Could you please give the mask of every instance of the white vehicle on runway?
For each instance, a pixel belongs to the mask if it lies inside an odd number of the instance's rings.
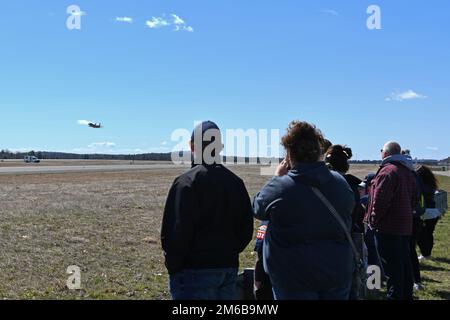
[[[40,163],[40,159],[36,158],[38,157],[32,156],[25,156],[24,158],[24,162],[27,163]]]

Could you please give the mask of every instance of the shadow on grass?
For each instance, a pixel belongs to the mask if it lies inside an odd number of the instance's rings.
[[[421,265],[421,270],[426,271],[448,271],[448,269],[440,267],[433,266],[429,265]]]
[[[443,283],[440,281],[438,281],[434,279],[422,276],[422,278],[423,282],[434,283]]]
[[[435,257],[437,258],[432,258],[432,262],[433,261],[441,263],[449,264],[450,266],[450,260],[449,258],[441,257]]]
[[[435,295],[441,298],[442,299],[446,300],[450,300],[450,291],[437,291],[436,290]]]

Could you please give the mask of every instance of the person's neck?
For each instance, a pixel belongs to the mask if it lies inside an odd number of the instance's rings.
[[[321,163],[325,163],[321,160],[317,160],[319,161],[311,162],[296,162],[291,164],[291,168],[298,167],[307,166],[316,165]]]

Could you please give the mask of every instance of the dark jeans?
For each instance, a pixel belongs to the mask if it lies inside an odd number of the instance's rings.
[[[256,300],[274,300],[272,286],[271,281],[269,275],[265,271],[263,265],[263,261],[261,256],[259,256],[258,260],[255,266],[255,273],[254,277],[255,285],[254,295]]]
[[[375,235],[375,230],[369,229],[368,229],[365,234],[365,239],[364,239],[368,252],[368,265],[376,265],[382,268],[382,266],[376,242]]]
[[[406,236],[390,235],[377,233],[376,236],[378,244],[378,248],[386,277],[388,278],[387,283],[387,298],[390,300],[412,300],[413,296],[413,279],[410,252],[410,246],[411,236]]]
[[[413,233],[411,237],[410,248],[410,254],[413,277],[415,283],[420,283],[422,282],[420,270],[420,266],[416,249],[418,236],[420,232],[421,228],[421,219],[419,218],[414,218],[413,223]]]
[[[288,289],[273,287],[273,293],[275,300],[349,300],[350,296],[351,286],[352,284],[350,280],[349,283],[343,287],[329,290],[325,291],[309,291],[294,289]]]
[[[187,269],[175,274],[170,275],[170,290],[173,300],[235,300],[237,295],[236,286],[238,271],[236,268],[225,268],[223,269],[201,269],[195,270]]]
[[[417,241],[422,255],[426,257],[431,255],[434,244],[434,233],[435,227],[439,219],[440,218],[434,218],[436,219],[431,219],[423,221],[421,229],[418,235]]]

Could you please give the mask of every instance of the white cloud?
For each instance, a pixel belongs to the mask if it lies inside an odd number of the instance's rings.
[[[106,154],[114,153],[112,152],[117,153],[115,148],[113,152],[113,148],[117,145],[113,142],[95,142],[90,144],[86,147],[82,147],[74,148],[71,150],[65,150],[61,152],[65,152],[82,154],[103,153],[108,153]]]
[[[175,14],[171,14],[171,15],[173,18],[173,23],[176,25],[183,25],[185,24],[184,20],[180,18],[180,17]]]
[[[335,16],[339,16],[339,12],[335,11],[336,10],[327,9],[326,10],[322,10],[321,12],[327,14]]]
[[[161,146],[163,147],[145,148],[124,148],[120,149],[116,148],[92,147],[76,148],[64,152],[82,154],[90,154],[94,153],[111,154],[133,154],[156,153],[166,153],[171,151],[169,148]]]
[[[92,143],[89,145],[88,146],[89,149],[106,148],[112,148],[116,146],[117,145],[113,142],[95,142],[97,143]]]
[[[175,26],[174,32],[175,31],[183,31],[192,32],[194,31],[193,27],[186,25],[185,21],[177,15],[175,14],[171,14],[171,15],[173,19],[173,23]]]
[[[89,125],[90,121],[86,120],[78,120],[78,124],[81,125],[85,125],[85,126]]]
[[[391,93],[391,95],[384,100],[389,101],[400,101],[418,99],[423,99],[427,98],[427,96],[420,94],[417,93],[412,90],[407,90],[409,91],[401,92],[395,92]]]
[[[125,16],[123,17],[116,17],[115,21],[116,20],[118,22],[132,23],[133,22],[133,18]]]
[[[428,146],[425,148],[432,151],[437,151],[440,149],[438,147]]]
[[[171,14],[169,20],[165,18],[165,14],[160,17],[152,17],[152,19],[146,21],[146,24],[149,28],[154,29],[166,27],[170,26],[174,26],[174,31],[181,31],[194,32],[194,30],[192,26],[188,26],[184,20],[179,16],[175,14]]]
[[[166,141],[162,141],[161,144],[163,146],[165,146],[169,143]]]
[[[168,21],[161,17],[152,17],[152,19],[146,21],[146,25],[150,28],[154,29],[157,28],[165,27],[170,25]]]

